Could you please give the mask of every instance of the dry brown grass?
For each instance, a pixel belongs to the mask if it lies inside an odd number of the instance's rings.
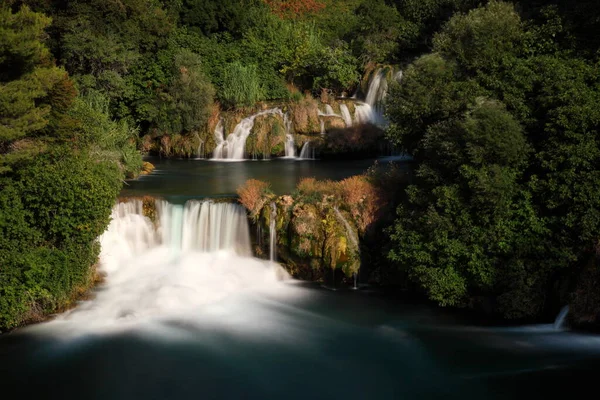
[[[251,215],[257,216],[266,201],[265,195],[269,187],[268,183],[254,179],[250,179],[243,185],[237,189],[240,203],[251,212]]]
[[[297,133],[304,134],[319,133],[318,102],[307,93],[302,100],[296,103],[290,104],[290,112],[295,132]]]
[[[345,179],[338,183],[340,190],[343,204],[347,206],[360,231],[364,233],[372,223],[376,220],[379,211],[383,205],[383,198],[376,187],[364,176],[354,176],[349,178]]]
[[[380,192],[375,185],[372,184],[367,177],[362,175],[347,178],[338,182],[327,180],[317,180],[314,178],[305,178],[301,180],[297,186],[298,191],[305,196],[311,197],[320,202],[326,207],[331,202],[349,211],[360,232],[364,234],[368,230],[369,226],[375,222],[379,216],[379,213],[385,204],[385,198]]]
[[[297,189],[302,193],[307,195],[314,194],[334,194],[336,189],[336,183],[330,180],[317,180],[314,178],[304,178],[297,184]]]

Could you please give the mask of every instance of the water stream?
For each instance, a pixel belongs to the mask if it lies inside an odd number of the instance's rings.
[[[99,269],[106,277],[90,297],[52,320],[0,336],[0,381],[4,393],[22,398],[75,399],[267,399],[523,399],[578,396],[587,391],[596,392],[596,375],[600,364],[600,336],[571,333],[564,326],[568,310],[564,309],[553,323],[525,326],[489,326],[465,314],[418,304],[361,283],[358,291],[337,285],[337,291],[325,290],[317,284],[295,281],[275,262],[253,258],[249,223],[244,209],[235,202],[198,199],[234,193],[239,180],[263,178],[285,193],[304,175],[338,179],[365,170],[372,162],[333,163],[289,160],[240,163],[162,160],[152,175],[131,183],[123,195],[155,194],[161,196],[154,213],[145,213],[142,201],[131,200],[115,204],[109,227],[99,239],[101,248]],[[269,226],[271,244],[277,243],[274,226]],[[346,225],[353,246],[359,241]],[[271,223],[276,221],[276,207],[271,206]],[[274,245],[269,258],[276,260]]]

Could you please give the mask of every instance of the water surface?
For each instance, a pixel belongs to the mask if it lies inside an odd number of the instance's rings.
[[[302,178],[310,177],[337,180],[363,173],[375,163],[375,159],[328,161],[324,160],[274,159],[267,161],[256,161],[228,162],[197,159],[183,160],[148,158],[157,167],[152,174],[127,182],[122,192],[122,196],[140,196],[147,195],[162,196],[172,201],[193,198],[231,196],[236,195],[236,189],[250,179],[256,179],[269,182],[273,191],[278,194],[291,193]],[[384,165],[392,161],[408,170],[405,157],[386,157],[377,159],[378,164]]]

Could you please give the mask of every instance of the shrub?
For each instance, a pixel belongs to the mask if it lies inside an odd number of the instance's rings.
[[[265,194],[268,193],[269,188],[269,184],[265,182],[253,179],[250,179],[243,185],[236,190],[240,198],[239,201],[243,205],[249,210],[252,216],[257,217],[265,202]]]
[[[377,213],[384,204],[382,197],[376,187],[363,176],[354,176],[343,180],[337,184],[340,189],[343,204],[347,206],[361,233],[365,233],[368,228],[376,219]]]

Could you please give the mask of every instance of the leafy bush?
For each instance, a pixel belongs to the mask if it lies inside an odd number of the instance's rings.
[[[66,149],[58,148],[47,154],[41,155],[21,166],[12,178],[5,178],[1,181],[0,210],[0,260],[0,330],[14,327],[28,321],[40,320],[45,315],[63,308],[81,291],[85,290],[93,279],[92,265],[96,262],[99,248],[95,240],[106,228],[114,201],[121,187],[121,174],[115,164],[96,161],[84,153],[76,155]]]

